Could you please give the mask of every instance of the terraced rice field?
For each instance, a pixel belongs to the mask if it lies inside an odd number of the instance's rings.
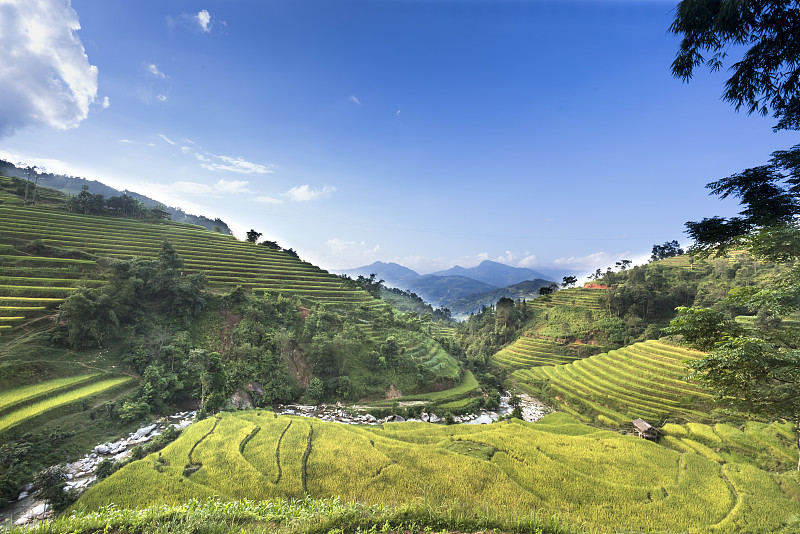
[[[481,388],[471,371],[466,370],[460,384],[453,388],[441,391],[404,396],[399,399],[378,401],[372,404],[372,406],[379,407],[385,407],[390,406],[396,401],[403,403],[424,402],[426,405],[435,406],[444,410],[449,410],[458,409],[458,406],[467,405],[476,397],[481,393]]]
[[[550,339],[524,336],[492,356],[492,362],[501,367],[513,370],[545,365],[554,365],[570,363],[579,357],[569,353],[566,345],[558,343]]]
[[[166,221],[148,222],[116,217],[78,214],[47,208],[0,205],[0,329],[10,329],[54,309],[79,285],[96,286],[104,283],[98,263],[102,258],[127,259],[138,256],[151,258],[156,256],[164,239],[168,239],[184,260],[187,274],[201,271],[206,272],[211,289],[228,290],[238,286],[260,292],[293,296],[312,302],[322,301],[380,308],[385,305],[362,290],[354,290],[343,285],[339,278],[315,266],[281,252],[209,231],[197,226]],[[98,259],[77,259],[36,256],[19,252],[14,246],[35,240],[47,246],[80,251]]]
[[[697,452],[671,450],[651,442],[589,427],[565,414],[553,414],[534,424],[515,422],[481,426],[469,425],[440,426],[423,423],[386,424],[381,427],[360,427],[254,411],[221,415],[195,424],[160,453],[132,463],[88,490],[75,506],[80,510],[92,510],[113,501],[121,509],[173,503],[216,495],[224,500],[287,497],[340,498],[345,502],[391,505],[420,502],[432,507],[457,502],[462,509],[508,517],[539,509],[544,515],[556,513],[572,524],[581,524],[595,532],[773,532],[800,509],[800,503],[791,497],[800,491],[797,475],[774,477],[752,464],[712,460]]]
[[[535,395],[549,388],[549,394],[567,410],[586,414],[602,423],[620,426],[640,417],[654,424],[669,417],[683,417],[689,420],[704,420],[708,416],[698,407],[711,397],[696,385],[685,380],[687,373],[684,361],[700,357],[702,353],[651,340],[563,365],[535,367],[516,371],[513,375],[519,386]]]
[[[0,396],[0,433],[40,416],[48,416],[49,412],[68,405],[88,401],[93,397],[130,385],[134,380],[128,377],[93,374],[58,379],[5,391]]]
[[[557,291],[551,295],[549,299],[545,298],[538,298],[530,301],[530,306],[537,307],[551,308],[560,305],[564,305],[573,306],[590,310],[601,311],[602,307],[599,302],[606,290],[602,289],[576,288],[570,288]]]

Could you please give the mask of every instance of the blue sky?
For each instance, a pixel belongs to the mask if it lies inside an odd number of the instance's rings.
[[[772,133],[772,119],[738,114],[720,99],[726,74],[701,72],[687,85],[669,75],[679,38],[667,33],[675,3],[658,1],[366,0],[222,0],[218,1],[170,0],[0,0],[0,68],[7,89],[0,97],[0,156],[138,191],[191,212],[224,219],[240,237],[251,227],[328,270],[355,267],[377,260],[398,262],[424,273],[459,264],[468,268],[485,258],[546,271],[604,268],[623,258],[644,260],[653,244],[675,239],[685,245],[684,221],[734,213],[736,206],[707,196],[705,183],[765,162],[771,152],[796,144],[790,133]]]

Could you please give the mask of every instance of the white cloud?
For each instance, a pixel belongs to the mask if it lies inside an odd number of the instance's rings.
[[[539,263],[536,255],[532,255],[528,254],[518,262],[517,266],[522,267],[529,268],[533,267],[538,266]]]
[[[506,250],[504,255],[497,257],[495,261],[505,264],[511,264],[515,258],[516,256],[510,251]]]
[[[179,26],[194,32],[209,33],[213,26],[212,18],[210,13],[207,9],[203,9],[196,13],[182,13],[176,17],[166,16],[167,25],[171,30]],[[227,24],[223,21],[220,23],[224,26]]]
[[[103,109],[106,109],[110,107],[110,101],[108,96],[105,96],[102,101],[102,105],[101,103]]]
[[[98,68],[90,64],[82,43],[75,32],[80,29],[79,19],[69,0],[11,1],[0,1],[0,70],[2,74],[2,89],[0,93],[0,137],[11,135],[18,129],[34,125],[44,125],[59,129],[73,128],[88,117],[90,105],[96,102]]]
[[[395,114],[397,116],[399,116],[401,112],[399,109],[398,109]]]
[[[362,103],[360,101],[356,96],[352,95],[351,95],[348,100],[351,102],[356,104],[359,105]]]
[[[166,79],[167,75],[160,71],[159,70],[155,64],[151,63],[146,66],[148,67],[147,68],[148,72],[154,76],[162,79]]]
[[[156,94],[156,99],[160,101],[160,102],[164,102],[168,99],[167,95],[163,94],[158,94],[157,96]]]
[[[322,189],[314,190],[309,185],[305,184],[300,186],[296,186],[289,189],[283,196],[287,197],[290,201],[299,202],[327,198],[334,192],[336,191],[336,188],[332,186],[324,186]]]
[[[211,18],[210,14],[207,10],[203,9],[195,15],[196,20],[199,25],[202,32],[206,33],[210,32],[211,28]]]
[[[200,161],[203,168],[214,171],[218,171],[231,172],[241,174],[263,174],[274,173],[274,170],[270,167],[247,161],[241,158],[235,158],[229,156],[195,152],[195,157]]]
[[[247,187],[249,183],[248,181],[233,180],[229,181],[224,179],[220,179],[214,186],[215,189],[220,192],[232,194],[235,193],[247,193],[251,192]]]

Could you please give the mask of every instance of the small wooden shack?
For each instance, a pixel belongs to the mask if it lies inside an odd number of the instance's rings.
[[[653,440],[657,440],[659,434],[659,430],[640,418],[631,421],[638,436],[645,439]]]

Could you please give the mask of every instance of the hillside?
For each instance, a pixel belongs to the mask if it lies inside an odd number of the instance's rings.
[[[63,196],[43,188],[39,194],[51,202],[34,207],[18,205],[7,192],[0,200],[0,332],[0,441],[20,451],[20,456],[0,456],[0,499],[15,496],[32,471],[76,453],[145,419],[166,413],[175,406],[200,407],[203,414],[248,405],[266,406],[277,402],[374,401],[396,396],[435,391],[449,402],[480,395],[473,378],[467,391],[457,389],[462,376],[460,365],[433,337],[418,318],[394,312],[388,304],[289,253],[246,242],[192,225],[162,220],[143,220],[117,215],[87,215],[67,211]],[[449,397],[440,391],[455,387],[455,394]]]
[[[757,262],[740,251],[725,258],[711,260],[691,259],[686,255],[658,261],[622,272],[608,272],[596,282],[605,289],[578,288],[562,290],[527,304],[525,320],[517,327],[513,342],[501,347],[488,358],[490,370],[508,374],[510,381],[522,390],[540,397],[580,418],[607,426],[622,426],[639,417],[654,421],[706,421],[715,417],[710,397],[695,383],[686,382],[686,363],[701,354],[672,345],[657,342],[662,330],[675,315],[676,306],[699,306],[714,307],[732,315],[742,314],[746,309],[726,299],[730,292],[756,286],[783,268],[774,264]],[[754,318],[741,318],[742,324],[753,324]],[[794,321],[786,321],[784,328],[793,325]]]
[[[488,307],[494,305],[500,298],[509,298],[513,300],[532,300],[540,296],[539,289],[548,286],[553,282],[539,278],[532,280],[528,280],[510,285],[505,287],[471,295],[450,302],[447,306],[450,310],[453,316],[458,319],[466,319],[469,314],[475,313],[484,307]]]
[[[757,448],[744,446],[735,429],[706,427],[675,428],[675,443],[687,449],[672,450],[648,441],[586,426],[564,414],[554,414],[535,424],[512,422],[486,426],[439,426],[423,423],[386,424],[381,427],[358,427],[258,412],[223,415],[197,423],[160,453],[128,465],[88,491],[74,507],[78,510],[93,510],[113,500],[120,508],[137,508],[216,496],[222,499],[330,498],[384,505],[412,504],[423,498],[427,506],[436,507],[454,502],[464,509],[509,519],[538,509],[540,514],[555,514],[572,525],[583,524],[596,532],[637,531],[681,532],[714,528],[716,532],[776,532],[800,507],[791,496],[800,490],[796,473],[777,477],[745,461],[759,455]],[[781,454],[792,455],[787,425],[763,426],[749,431]],[[736,444],[736,454],[712,453],[705,443]]]
[[[52,189],[69,196],[79,195],[85,185],[90,193],[102,195],[106,198],[125,195],[139,201],[149,209],[163,204],[149,197],[130,191],[121,191],[96,180],[42,172],[36,174],[35,180],[39,187]],[[170,213],[171,220],[201,226],[214,232],[215,228],[222,233],[228,235],[233,234],[225,222],[218,218],[212,220],[205,216],[189,214],[177,207],[166,206],[166,211]],[[26,176],[24,170],[9,162],[0,159],[0,176],[15,177],[24,180]]]

